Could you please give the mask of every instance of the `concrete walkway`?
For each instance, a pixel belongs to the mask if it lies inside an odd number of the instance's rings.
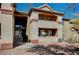
[[[37,55],[35,53],[27,52],[27,51],[30,47],[34,46],[34,45],[30,43],[26,43],[22,45],[12,49],[8,50],[0,50],[0,55]]]

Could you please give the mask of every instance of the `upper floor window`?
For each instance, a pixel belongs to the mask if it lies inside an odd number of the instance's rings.
[[[46,15],[40,14],[39,15],[39,19],[42,20],[52,21],[56,21],[57,20],[57,16]]]

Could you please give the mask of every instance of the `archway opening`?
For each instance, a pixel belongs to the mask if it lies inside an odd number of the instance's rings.
[[[28,36],[26,35],[27,23],[27,18],[26,13],[24,13],[16,12],[14,16],[15,18],[14,31],[14,39],[13,46],[15,47],[23,44],[27,42],[28,42]]]

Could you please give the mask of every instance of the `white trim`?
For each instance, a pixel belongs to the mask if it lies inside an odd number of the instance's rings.
[[[54,9],[52,9],[48,4],[44,4],[40,6],[37,8],[41,8],[45,6],[49,6],[47,7],[50,8],[51,11],[54,11]]]
[[[63,13],[62,14],[64,13],[57,11],[56,11],[47,4],[44,4],[38,7],[34,7],[34,8],[39,9],[45,6],[45,5],[49,7],[48,8],[52,9],[51,10],[51,12]]]

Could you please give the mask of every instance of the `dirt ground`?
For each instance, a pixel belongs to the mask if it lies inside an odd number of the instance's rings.
[[[7,50],[0,50],[0,55],[79,55],[79,43],[73,44],[71,44],[63,42],[61,43],[55,43],[44,45],[33,45],[29,43],[27,43],[23,45],[17,47],[13,49]]]

